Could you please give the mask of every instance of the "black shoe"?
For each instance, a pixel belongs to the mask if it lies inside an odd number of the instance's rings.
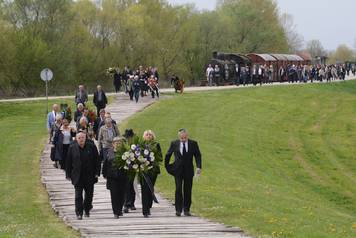
[[[147,214],[150,215],[151,215],[151,212],[149,210]]]
[[[82,220],[82,215],[77,215],[77,220]]]
[[[126,206],[124,209],[124,213],[129,213],[129,210]]]
[[[144,216],[143,214],[144,218],[149,218],[148,214],[144,214]]]
[[[181,216],[181,212],[177,212],[175,213],[177,217],[180,217]]]
[[[185,214],[183,215],[188,216],[192,216],[190,212],[188,211],[187,211],[183,213]]]
[[[117,219],[119,219],[119,215],[114,214],[114,218]]]
[[[85,212],[84,216],[86,217],[90,217],[90,212]]]
[[[123,212],[121,210],[118,214],[118,216],[123,216]]]
[[[134,205],[129,208],[132,210],[136,210],[136,207]]]

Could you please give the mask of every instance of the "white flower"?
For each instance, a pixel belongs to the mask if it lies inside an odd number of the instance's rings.
[[[135,150],[136,149],[136,145],[134,144],[131,145],[131,150]]]
[[[138,165],[136,164],[135,163],[132,167],[134,168],[132,169],[136,169],[134,170],[138,169]]]
[[[126,162],[128,165],[132,163],[131,162],[130,160],[126,160]]]
[[[154,157],[154,152],[150,152],[150,157]]]
[[[130,169],[125,165],[124,168],[126,170]]]
[[[127,160],[127,157],[124,153],[121,158],[123,159],[121,160]]]
[[[155,158],[154,156],[151,156],[151,160],[152,162],[156,159]]]
[[[149,155],[149,152],[146,148],[144,151],[144,155],[147,155],[145,156]]]
[[[130,151],[129,156],[131,159],[135,157],[133,156],[135,156],[133,152],[131,152]]]
[[[147,161],[145,163],[146,166],[150,165],[150,163],[151,162]]]
[[[153,168],[153,166],[149,166],[148,169],[149,170]]]
[[[140,166],[141,170],[144,170],[145,167],[142,163]]]
[[[138,159],[140,162],[144,162],[144,160],[143,156],[139,156]]]

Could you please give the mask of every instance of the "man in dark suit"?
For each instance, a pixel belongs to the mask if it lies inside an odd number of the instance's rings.
[[[87,104],[88,99],[88,95],[84,88],[84,85],[79,85],[77,92],[76,90],[75,99],[76,104],[77,106],[80,102],[81,103],[85,106],[86,102]]]
[[[75,190],[75,210],[78,220],[81,220],[83,215],[83,211],[85,212],[85,216],[89,217],[92,207],[92,203],[94,190],[94,184],[97,182],[100,175],[101,164],[96,146],[92,141],[86,139],[86,134],[83,132],[79,132],[76,136],[76,140],[70,146],[68,150],[66,168],[66,178],[71,181],[74,186]],[[84,203],[83,200],[83,189],[85,193]]]
[[[181,216],[182,210],[185,216],[191,216],[190,211],[192,186],[194,173],[193,158],[194,155],[195,159],[197,168],[196,173],[199,176],[201,172],[201,155],[198,144],[196,141],[188,139],[188,132],[184,129],[180,129],[178,133],[179,140],[172,141],[170,146],[165,157],[165,164],[167,171],[175,177],[176,190],[175,193],[175,202],[176,216]],[[174,164],[170,166],[169,161],[173,153],[174,155]]]
[[[105,92],[102,89],[101,85],[99,85],[98,84],[97,89],[94,93],[93,102],[97,109],[97,115],[99,118],[100,114],[101,113],[99,113],[101,109],[105,109],[106,106],[108,102],[107,99]]]

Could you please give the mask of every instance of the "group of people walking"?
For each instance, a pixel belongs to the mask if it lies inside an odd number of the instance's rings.
[[[234,84],[239,85],[246,85],[251,84],[256,85],[269,84],[275,82],[290,82],[288,83],[301,82],[305,83],[310,82],[327,80],[325,81],[338,80],[345,80],[346,75],[350,75],[352,73],[355,77],[356,73],[356,65],[352,64],[342,64],[328,65],[324,64],[308,65],[292,65],[294,64],[282,65],[277,69],[273,64],[268,65],[266,64],[241,65],[237,64],[234,70]],[[218,64],[213,67],[210,63],[206,70],[206,78],[208,86],[217,86],[222,85],[227,82],[230,76],[230,69],[220,68]]]
[[[54,104],[47,118],[47,127],[49,131],[50,143],[52,143],[51,158],[55,162],[54,167],[64,169],[66,178],[73,184],[75,192],[75,211],[77,219],[81,220],[84,216],[88,218],[93,207],[94,186],[101,174],[106,180],[106,186],[110,193],[113,214],[116,219],[132,210],[136,210],[135,199],[134,179],[129,177],[127,171],[122,168],[118,168],[115,164],[116,151],[119,146],[126,142],[130,144],[137,135],[130,129],[126,129],[122,136],[119,130],[116,121],[111,118],[111,114],[105,108],[107,101],[105,93],[101,91],[101,87],[97,87],[97,94],[93,99],[97,106],[99,115],[94,122],[92,133],[88,129],[88,110],[86,106],[89,97],[81,84],[78,89],[75,98],[77,109],[74,116],[75,126],[70,125],[69,115],[60,111],[59,105]],[[195,158],[197,170],[195,174],[200,174],[201,168],[201,155],[198,143],[188,138],[188,132],[181,128],[178,132],[178,140],[172,142],[165,156],[165,166],[168,172],[175,177],[176,190],[175,197],[176,216],[181,216],[182,211],[186,216],[190,216],[191,196],[193,178],[194,174],[193,157]],[[142,210],[143,216],[147,218],[151,215],[154,193],[153,189],[157,178],[161,171],[158,165],[145,173],[150,180],[149,184],[145,179],[138,176],[138,182],[141,186]],[[151,129],[143,132],[142,138],[146,145],[153,147],[162,156],[161,146],[157,141],[155,134]],[[174,154],[174,163],[170,165],[170,158]]]
[[[152,98],[159,97],[159,87],[158,83],[159,79],[159,75],[158,71],[156,67],[152,67],[144,68],[143,66],[139,66],[137,70],[132,70],[129,66],[125,66],[121,72],[120,68],[112,69],[110,71],[111,74],[113,74],[113,82],[116,92],[120,92],[122,85],[124,88],[124,92],[129,94],[130,100],[134,100],[138,102],[140,96],[142,97],[146,96],[150,93]]]

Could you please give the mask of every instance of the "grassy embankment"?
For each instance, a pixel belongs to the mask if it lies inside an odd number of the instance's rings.
[[[164,151],[168,147],[170,140],[176,138],[178,128],[186,127],[190,132],[191,137],[199,141],[203,157],[202,177],[193,184],[193,212],[226,224],[242,227],[246,231],[255,236],[268,237],[338,237],[343,238],[356,237],[356,81],[331,84],[252,88],[214,92],[188,93],[164,100],[154,105],[130,119],[123,127],[131,127],[141,134],[144,129],[154,129]],[[171,199],[174,195],[174,180],[164,172],[158,179],[158,189]]]

